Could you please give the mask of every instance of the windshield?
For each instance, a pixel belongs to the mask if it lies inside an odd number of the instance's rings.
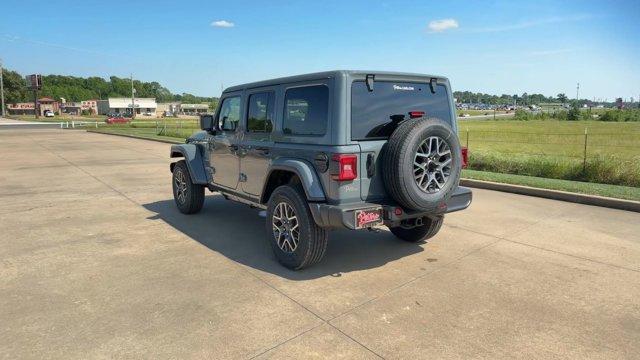
[[[376,81],[370,93],[364,81],[356,81],[352,83],[351,134],[352,140],[363,140],[384,139],[389,137],[400,122],[409,118],[409,112],[424,112],[426,117],[435,117],[452,124],[452,115],[447,90],[444,85],[437,85],[433,94],[428,83],[402,82],[388,82]]]

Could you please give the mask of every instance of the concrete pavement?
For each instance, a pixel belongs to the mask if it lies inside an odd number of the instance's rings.
[[[313,268],[293,273],[277,264],[265,239],[263,220],[255,210],[210,194],[200,215],[186,216],[176,212],[171,193],[167,144],[75,131],[49,130],[8,130],[0,132],[0,358],[294,358],[630,358],[638,358],[640,346],[640,216],[636,213],[477,189],[470,210],[449,215],[441,232],[426,244],[409,244],[397,240],[388,232],[333,232],[325,259]]]

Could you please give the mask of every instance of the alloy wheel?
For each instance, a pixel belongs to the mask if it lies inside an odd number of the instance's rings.
[[[174,185],[176,189],[176,191],[177,197],[179,202],[183,204],[186,200],[187,186],[186,180],[184,172],[179,169],[178,168],[175,172],[174,179]]]
[[[298,246],[300,233],[298,219],[292,206],[286,202],[279,202],[276,206],[273,212],[272,221],[273,234],[277,244],[280,249],[285,252],[290,253],[294,252]]]
[[[450,148],[446,141],[439,137],[435,136],[431,136],[424,140],[417,149],[414,159],[414,179],[418,187],[423,191],[429,193],[436,193],[444,187],[451,174],[451,168],[452,156]]]

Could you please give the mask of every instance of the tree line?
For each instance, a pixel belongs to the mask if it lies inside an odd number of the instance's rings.
[[[495,105],[507,105],[515,103],[522,105],[529,105],[545,103],[565,103],[570,99],[563,93],[558,94],[556,97],[550,96],[548,97],[542,94],[530,94],[524,93],[520,95],[511,95],[503,94],[499,96],[482,93],[475,93],[468,91],[454,91],[454,97],[461,103],[479,103]],[[589,100],[583,99],[577,101],[580,105]]]
[[[131,97],[131,79],[112,76],[107,80],[100,77],[91,77],[85,78],[72,76],[54,75],[42,75],[42,90],[38,92],[39,97],[46,96],[58,100],[62,98],[69,102],[75,102],[94,99],[106,99],[110,97]],[[144,82],[134,79],[133,84],[136,91],[135,96],[142,98],[155,98],[157,102],[179,101],[185,103],[209,103],[211,108],[216,105],[218,99],[214,97],[203,97],[186,93],[174,94],[157,82]],[[33,92],[27,89],[24,76],[14,71],[3,69],[5,103],[33,102]]]
[[[107,80],[100,77],[91,77],[85,78],[72,76],[54,75],[45,75],[42,77],[43,83],[43,88],[38,95],[58,99],[63,98],[71,102],[94,99],[105,99],[109,97],[131,97],[131,79],[112,76]],[[493,95],[482,93],[475,93],[468,91],[454,91],[454,97],[461,103],[480,103],[496,105],[505,105],[514,103],[527,105],[545,103],[564,103],[568,101],[567,95],[561,93],[556,96],[547,97],[541,94],[530,94],[524,93],[520,95]],[[143,97],[154,98],[159,102],[179,101],[185,103],[209,103],[212,109],[217,103],[218,99],[214,97],[208,97],[196,96],[188,93],[174,94],[169,90],[156,81],[150,82],[145,82],[133,80],[136,91],[136,97]],[[5,103],[28,102],[33,101],[33,93],[27,89],[24,76],[14,71],[4,69],[3,73],[4,77]],[[589,100],[580,99],[577,103],[581,105]]]

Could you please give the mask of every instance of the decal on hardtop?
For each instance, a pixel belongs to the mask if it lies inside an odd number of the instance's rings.
[[[404,86],[395,85],[394,83],[393,88],[395,90],[408,91],[412,91],[416,89],[412,86]]]

